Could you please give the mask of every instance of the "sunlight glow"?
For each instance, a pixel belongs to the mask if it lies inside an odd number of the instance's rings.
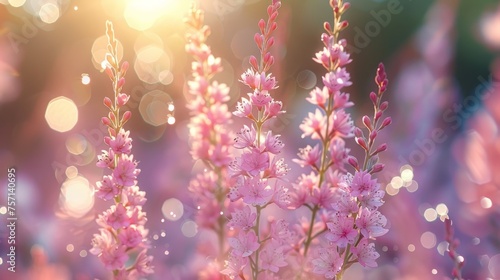
[[[125,9],[124,14],[125,19],[127,23],[130,27],[135,29],[139,31],[143,31],[148,29],[152,27],[158,19],[165,15],[165,13],[170,7],[173,1],[161,0],[129,0]]]
[[[59,203],[64,212],[68,215],[75,218],[79,218],[83,216],[90,210],[91,210],[94,204],[94,198],[93,191],[89,184],[89,181],[85,178],[81,176],[77,176],[72,179],[66,180],[63,184],[61,188],[61,194]]]
[[[70,99],[62,96],[52,99],[47,106],[45,114],[45,118],[50,128],[56,131],[61,132],[65,132],[71,130],[76,124],[78,120],[78,109],[74,102]]]

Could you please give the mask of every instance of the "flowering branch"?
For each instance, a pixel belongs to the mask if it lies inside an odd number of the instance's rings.
[[[382,198],[384,194],[376,180],[372,178],[372,174],[381,171],[384,166],[378,162],[378,154],[386,149],[386,143],[375,148],[375,140],[379,132],[392,121],[388,118],[379,122],[389,103],[381,101],[388,84],[383,65],[379,65],[376,78],[378,93],[369,94],[375,109],[373,120],[366,115],[362,119],[369,135],[367,140],[359,128],[354,127],[352,119],[345,109],[354,105],[349,99],[349,94],[341,91],[351,85],[350,76],[345,67],[351,61],[350,56],[345,50],[347,43],[345,39],[339,39],[340,32],[348,26],[348,22],[342,19],[342,15],[351,6],[341,0],[331,0],[330,5],[333,11],[333,25],[328,22],[324,23],[325,32],[321,37],[324,46],[323,50],[317,53],[314,60],[328,70],[322,79],[324,86],[311,91],[307,101],[317,106],[315,113],[309,113],[300,126],[303,132],[302,137],[309,137],[320,142],[313,147],[309,146],[299,150],[298,159],[293,160],[303,167],[311,167],[311,174],[302,174],[294,188],[292,199],[292,205],[297,208],[304,206],[309,209],[311,214],[308,225],[303,225],[302,241],[296,246],[298,254],[307,260],[313,244],[319,244],[315,240],[322,236],[328,241],[328,245],[316,248],[310,262],[312,266],[312,273],[339,280],[347,269],[353,264],[357,262],[366,267],[376,267],[375,259],[379,256],[370,240],[387,233],[386,218],[376,209],[383,204]],[[345,140],[354,136],[357,144],[365,151],[363,165],[359,166],[357,159],[349,155],[350,149],[345,147]],[[344,166],[347,162],[355,168],[354,174],[348,173]],[[299,277],[310,272],[303,264]]]
[[[454,237],[454,231],[452,225],[452,221],[449,219],[445,219],[445,228],[446,232],[445,239],[448,243],[448,253],[450,257],[453,261],[454,265],[452,272],[453,279],[458,280],[463,280],[462,276],[461,271],[465,263],[464,258],[458,254],[456,250],[460,244],[459,240]]]
[[[204,24],[204,15],[203,11],[193,6],[185,21],[192,30],[187,36],[186,52],[192,55],[194,59],[192,63],[192,79],[188,83],[189,91],[191,98],[187,106],[191,113],[191,118],[188,126],[191,145],[191,154],[194,160],[199,160],[203,162],[206,169],[190,182],[189,189],[196,201],[198,210],[197,217],[197,224],[203,227],[213,231],[217,234],[219,243],[217,256],[220,262],[227,251],[226,236],[226,223],[228,219],[226,212],[228,202],[226,198],[229,188],[230,181],[227,172],[231,157],[232,138],[226,126],[231,123],[231,115],[226,104],[229,100],[229,88],[224,84],[220,84],[212,80],[215,75],[223,70],[221,64],[221,59],[212,55],[210,48],[205,42],[210,34],[210,28]]]
[[[250,88],[249,98],[243,98],[238,103],[234,115],[251,121],[250,126],[245,125],[237,135],[234,142],[234,147],[242,151],[241,155],[236,157],[230,164],[232,176],[238,180],[229,193],[229,197],[232,202],[243,200],[244,208],[233,211],[228,226],[238,232],[237,237],[229,238],[229,243],[232,249],[226,267],[222,273],[232,277],[239,277],[246,280],[249,270],[251,279],[261,279],[259,275],[269,276],[278,272],[280,268],[286,266],[285,255],[289,242],[290,234],[287,223],[283,220],[271,220],[267,230],[263,229],[261,223],[262,212],[268,205],[275,204],[281,208],[286,209],[288,205],[288,189],[283,186],[284,177],[289,170],[283,158],[277,158],[285,144],[280,139],[280,135],[273,135],[272,131],[263,132],[266,123],[284,112],[280,101],[276,101],[271,97],[270,92],[278,87],[276,80],[271,74],[267,74],[274,62],[274,58],[269,51],[275,42],[272,34],[277,28],[276,18],[282,2],[274,0],[267,8],[268,20],[261,19],[258,24],[261,33],[255,33],[254,40],[260,50],[260,61],[253,55],[249,60],[251,67],[241,77],[241,82]]]
[[[109,209],[99,216],[96,221],[101,228],[99,233],[94,235],[91,252],[99,257],[107,269],[113,272],[114,279],[137,279],[154,272],[151,264],[152,256],[147,255],[148,244],[147,235],[148,231],[144,226],[147,220],[146,213],[142,211],[142,207],[146,201],[145,192],[141,191],[137,185],[137,177],[140,172],[131,152],[133,139],[129,137],[131,131],[125,131],[123,127],[131,116],[131,112],[127,111],[122,114],[119,109],[128,102],[130,96],[121,92],[125,81],[124,77],[129,66],[128,62],[123,62],[120,67],[117,52],[117,42],[115,38],[112,23],[108,21],[106,25],[106,32],[108,41],[105,70],[112,82],[114,93],[114,101],[107,97],[104,98],[104,104],[110,111],[107,116],[101,119],[102,123],[108,127],[109,136],[104,137],[104,141],[109,147],[108,151],[103,150],[102,154],[98,156],[97,166],[111,171],[111,175],[104,175],[103,179],[96,183],[96,196],[106,201],[112,199],[115,204]]]

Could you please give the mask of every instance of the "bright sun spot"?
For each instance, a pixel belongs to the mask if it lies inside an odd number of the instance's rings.
[[[142,31],[146,30],[152,27],[157,20],[162,17],[169,8],[171,0],[129,0],[125,9],[124,15],[128,25],[132,28],[137,30]]]

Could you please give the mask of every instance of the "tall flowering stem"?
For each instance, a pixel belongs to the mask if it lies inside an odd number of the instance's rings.
[[[302,236],[301,242],[295,246],[298,255],[301,255],[310,266],[304,265],[298,273],[299,277],[310,273],[322,275],[327,278],[341,279],[344,272],[355,262],[367,267],[375,267],[379,255],[370,241],[386,233],[386,218],[377,210],[383,203],[382,198],[384,193],[376,179],[372,178],[373,173],[382,171],[384,166],[378,162],[378,154],[386,149],[386,144],[375,147],[375,140],[379,132],[392,121],[388,118],[381,120],[384,111],[389,103],[381,101],[388,83],[383,65],[379,66],[375,80],[379,89],[377,93],[369,94],[374,106],[374,117],[363,116],[362,121],[368,132],[368,137],[365,137],[361,129],[354,127],[350,114],[345,110],[354,105],[349,99],[349,94],[344,92],[344,88],[351,85],[350,76],[345,66],[351,62],[350,56],[346,51],[346,40],[340,38],[340,32],[348,26],[348,22],[342,19],[342,15],[351,6],[341,0],[331,0],[330,5],[333,11],[333,23],[324,22],[325,33],[320,37],[324,45],[323,50],[317,53],[314,60],[325,68],[327,72],[322,78],[323,88],[317,87],[311,91],[307,101],[317,106],[314,113],[310,112],[299,127],[303,132],[302,137],[308,137],[319,142],[314,147],[308,146],[301,149],[295,162],[311,169],[310,174],[302,174],[294,186],[291,205],[298,208],[303,206],[310,210],[310,218],[301,225],[303,232],[298,233]],[[354,136],[356,143],[366,152],[361,167],[357,159],[349,155],[350,149],[346,148],[345,140]],[[349,173],[346,169],[346,164],[352,165],[356,171]],[[328,244],[321,246],[321,242]]]
[[[452,271],[452,275],[453,279],[458,280],[463,280],[461,271],[465,263],[464,258],[458,254],[457,249],[459,245],[459,240],[454,237],[454,231],[452,225],[452,221],[449,219],[445,219],[445,228],[446,232],[445,239],[448,243],[448,253],[454,264],[453,270]]]
[[[107,117],[103,117],[100,121],[108,127],[109,136],[104,137],[104,142],[109,146],[109,150],[103,150],[102,154],[98,156],[97,166],[108,170],[110,174],[104,175],[102,180],[96,183],[96,196],[106,201],[111,200],[115,203],[97,218],[96,222],[100,226],[99,233],[94,235],[92,242],[93,247],[90,252],[97,255],[107,269],[113,272],[113,279],[138,279],[152,273],[153,269],[151,265],[152,257],[147,254],[149,243],[147,238],[148,230],[144,227],[147,219],[142,207],[146,201],[145,192],[141,191],[137,185],[137,177],[140,171],[132,153],[132,138],[130,138],[130,131],[125,131],[124,126],[131,117],[130,110],[121,114],[120,110],[128,101],[131,96],[121,92],[125,81],[124,77],[129,66],[128,62],[123,62],[120,66],[117,51],[117,43],[111,21],[106,23],[106,32],[108,40],[107,53],[105,59],[106,67],[105,71],[112,82],[114,94],[113,100],[108,97],[104,97],[104,104],[110,111]]]
[[[211,50],[206,41],[210,33],[210,28],[204,24],[204,15],[203,11],[193,6],[184,22],[192,29],[187,35],[186,52],[193,56],[192,69],[192,78],[188,83],[190,98],[187,106],[191,114],[189,126],[189,132],[191,148],[191,154],[194,160],[202,161],[206,169],[190,182],[189,188],[197,204],[198,211],[197,216],[197,224],[202,227],[215,232],[218,237],[218,251],[217,257],[221,262],[227,250],[226,237],[228,215],[226,214],[228,207],[227,195],[229,190],[230,180],[228,174],[228,166],[232,157],[231,152],[233,140],[226,126],[231,123],[231,114],[226,103],[230,100],[228,87],[213,80],[215,75],[223,70],[220,58],[212,55]]]
[[[265,208],[272,204],[284,209],[288,207],[288,192],[283,178],[289,170],[283,158],[278,157],[284,145],[279,135],[274,135],[271,130],[264,131],[268,122],[282,113],[282,103],[273,99],[270,92],[278,87],[276,79],[268,72],[275,61],[270,51],[274,43],[273,33],[277,27],[276,19],[281,5],[281,1],[273,1],[267,8],[268,20],[261,19],[258,24],[260,32],[255,34],[254,40],[260,51],[260,61],[253,55],[249,60],[251,67],[241,77],[241,82],[250,88],[247,99],[243,97],[238,103],[233,115],[247,120],[251,123],[245,126],[238,132],[234,141],[234,147],[241,151],[230,164],[231,174],[237,181],[230,190],[229,197],[232,202],[243,201],[245,207],[232,212],[228,225],[235,233],[235,237],[228,238],[231,251],[225,267],[222,273],[232,277],[237,277],[241,279],[267,279],[278,272],[280,268],[288,265],[285,260],[291,237],[286,221],[271,219],[265,226],[261,219]]]

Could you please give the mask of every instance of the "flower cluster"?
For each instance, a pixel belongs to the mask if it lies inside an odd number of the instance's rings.
[[[147,254],[148,244],[147,236],[148,230],[144,227],[147,219],[142,207],[146,201],[145,192],[141,191],[137,185],[137,177],[140,171],[132,153],[132,141],[129,131],[124,130],[123,126],[131,118],[131,111],[120,114],[120,108],[128,102],[130,96],[121,92],[125,81],[124,77],[128,68],[128,62],[123,62],[120,67],[117,55],[117,42],[115,38],[112,24],[107,22],[108,49],[110,53],[106,54],[106,72],[113,83],[114,95],[114,101],[107,97],[104,98],[104,104],[110,111],[107,117],[102,117],[102,121],[108,128],[109,136],[104,137],[104,141],[110,148],[98,156],[97,166],[109,170],[111,174],[103,176],[102,180],[96,183],[96,196],[106,201],[113,200],[115,204],[97,218],[96,222],[100,226],[99,233],[94,235],[91,252],[99,257],[106,269],[112,271],[114,279],[137,279],[154,272],[151,265],[152,257]]]
[[[192,158],[203,163],[205,169],[190,182],[189,189],[195,200],[198,210],[196,218],[197,224],[201,227],[215,232],[218,237],[218,245],[211,249],[212,253],[218,251],[215,256],[220,262],[227,250],[227,230],[226,223],[228,219],[227,212],[229,202],[226,197],[229,190],[230,179],[227,173],[229,164],[231,160],[231,152],[233,140],[226,126],[231,123],[231,115],[226,104],[229,100],[229,88],[225,85],[213,80],[214,75],[222,71],[221,59],[213,56],[209,46],[205,43],[211,31],[208,26],[204,24],[204,15],[202,11],[193,6],[186,20],[187,24],[193,31],[187,35],[186,51],[195,59],[192,63],[192,79],[188,83],[190,98],[187,106],[190,111],[191,117],[189,125],[189,132]]]
[[[260,51],[260,63],[256,57],[251,56],[249,60],[251,68],[241,75],[241,82],[250,88],[247,99],[243,97],[238,103],[237,107],[233,114],[238,117],[250,120],[252,124],[243,126],[234,139],[234,147],[242,152],[230,163],[231,175],[237,180],[230,190],[228,197],[232,202],[243,201],[245,206],[232,212],[228,226],[238,234],[228,239],[232,250],[222,273],[232,277],[259,279],[270,277],[288,264],[285,260],[290,242],[291,234],[285,221],[281,219],[277,220],[270,220],[267,229],[261,227],[262,210],[272,204],[284,209],[288,208],[289,197],[284,178],[289,170],[284,160],[278,156],[284,146],[279,135],[274,134],[271,130],[263,131],[266,123],[284,112],[282,108],[282,103],[273,99],[270,92],[278,87],[275,77],[268,73],[274,62],[274,58],[269,51],[274,42],[273,32],[277,27],[276,19],[281,5],[281,1],[273,1],[267,10],[268,14],[268,21],[261,19],[258,24],[261,33],[255,33],[254,40]]]
[[[307,101],[317,107],[314,112],[309,113],[300,126],[304,136],[320,142],[313,147],[307,146],[299,151],[298,158],[293,161],[312,170],[309,174],[302,174],[294,186],[291,203],[296,209],[303,206],[310,210],[310,219],[302,227],[300,243],[295,246],[297,253],[305,259],[309,266],[304,265],[298,273],[302,275],[319,274],[327,278],[341,279],[343,274],[352,264],[357,262],[366,267],[375,267],[378,255],[371,240],[386,233],[386,218],[377,210],[383,203],[382,198],[385,193],[372,175],[382,170],[384,166],[378,162],[378,154],[387,148],[386,143],[374,148],[376,135],[392,121],[389,117],[381,121],[384,110],[388,107],[388,102],[381,102],[382,95],[386,90],[388,83],[383,65],[379,66],[375,80],[379,89],[378,94],[374,93],[369,94],[375,109],[374,117],[363,116],[362,121],[368,132],[368,137],[364,136],[362,130],[354,126],[353,121],[346,109],[354,105],[349,99],[349,94],[343,91],[352,84],[346,65],[351,62],[350,56],[346,51],[347,42],[343,39],[339,39],[339,34],[349,23],[341,18],[350,5],[341,0],[331,0],[329,5],[333,8],[334,20],[333,25],[328,22],[324,24],[325,31],[320,38],[324,45],[323,50],[317,53],[314,60],[328,71],[322,78],[323,88],[317,87],[311,91]],[[346,139],[354,137],[358,145],[365,151],[364,163],[360,166],[357,159],[349,155],[350,149],[346,148]],[[313,244],[316,244],[312,258],[308,253]],[[348,164],[355,168],[353,174],[347,171]],[[314,242],[320,235],[325,237]]]

